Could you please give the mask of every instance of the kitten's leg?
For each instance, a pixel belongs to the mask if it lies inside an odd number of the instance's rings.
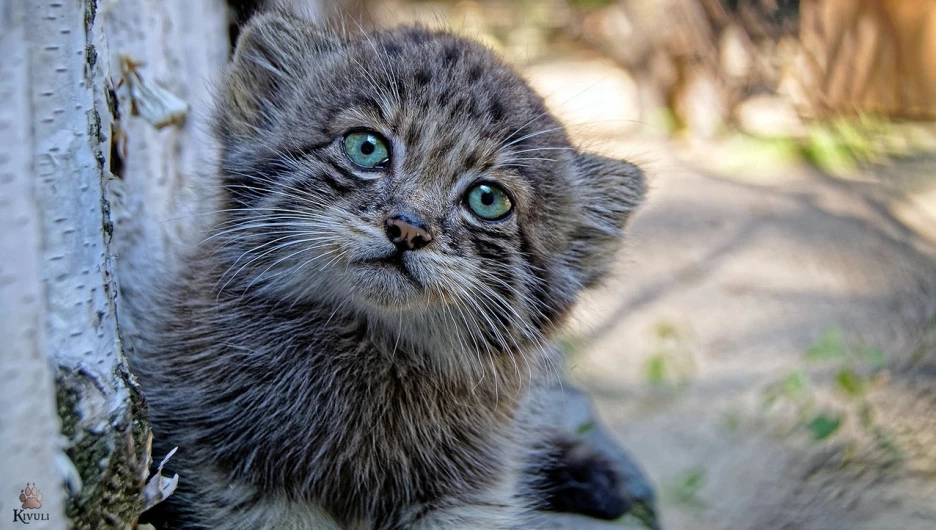
[[[558,434],[546,441],[547,446],[538,456],[530,470],[531,486],[535,498],[540,502],[539,509],[549,511],[578,513],[593,517],[611,520],[619,518],[629,510],[631,504],[624,492],[621,482],[621,474],[614,462],[591,447],[584,440]]]
[[[649,480],[630,455],[619,446],[597,417],[587,396],[573,386],[567,384],[547,390],[535,418],[540,430],[539,442],[532,446],[534,450],[527,462],[525,483],[532,501],[539,510],[572,512],[608,519],[614,519],[625,513],[630,513],[651,527],[656,527],[655,495]]]

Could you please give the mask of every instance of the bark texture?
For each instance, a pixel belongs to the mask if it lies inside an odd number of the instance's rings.
[[[55,464],[59,453],[59,422],[55,412],[53,372],[48,360],[53,341],[46,333],[47,300],[43,287],[42,264],[49,258],[43,247],[44,216],[41,207],[42,199],[37,191],[38,165],[34,157],[42,148],[37,141],[31,117],[41,111],[46,119],[54,119],[48,107],[33,108],[33,99],[49,89],[41,86],[44,80],[33,81],[29,62],[43,51],[29,48],[30,34],[26,31],[28,14],[24,4],[13,0],[2,0],[0,4],[0,104],[0,222],[4,228],[0,233],[0,332],[4,340],[0,348],[0,494],[0,520],[9,522],[14,509],[22,509],[17,497],[27,482],[35,482],[44,494],[42,512],[49,514],[49,520],[30,523],[32,528],[47,529],[65,528],[63,495],[47,494],[59,488],[61,480]]]
[[[131,114],[131,97],[119,66],[121,53],[146,63],[138,72],[186,99],[196,100],[209,89],[207,75],[222,68],[227,51],[226,6],[219,0],[0,0],[0,223],[0,332],[5,339],[0,349],[0,518],[8,527],[16,509],[30,516],[29,528],[133,528],[144,502],[141,496],[148,461],[145,407],[124,361],[119,322],[118,269],[130,276],[144,257],[162,256],[167,230],[160,224],[181,200],[199,155],[188,124],[160,130]],[[35,484],[42,495],[40,508],[24,509],[18,497],[28,484]]]

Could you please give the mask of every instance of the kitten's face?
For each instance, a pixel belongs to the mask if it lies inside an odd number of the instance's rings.
[[[642,173],[631,164],[578,153],[540,99],[513,72],[482,46],[449,35],[412,28],[345,39],[323,35],[301,21],[275,15],[258,18],[243,32],[220,104],[215,128],[223,146],[222,172],[229,209],[220,236],[231,265],[219,284],[235,290],[250,290],[287,301],[326,301],[427,327],[487,328],[476,340],[495,350],[511,349],[519,340],[540,338],[571,305],[578,290],[601,277],[616,248],[623,224],[644,193]]]

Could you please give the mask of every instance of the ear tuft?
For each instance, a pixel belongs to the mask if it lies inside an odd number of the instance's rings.
[[[628,162],[591,154],[579,154],[576,161],[577,177],[574,182],[582,202],[582,215],[573,233],[570,251],[574,267],[579,274],[582,285],[588,287],[595,285],[606,275],[622,241],[624,227],[633,211],[642,203],[646,190],[644,173],[636,166]]]
[[[255,17],[249,21],[239,36],[232,61],[227,72],[219,99],[216,120],[216,130],[221,139],[236,136],[252,136],[276,121],[278,115],[289,97],[289,90],[295,90],[309,65],[316,57],[337,47],[335,41],[322,33],[307,21],[280,13],[269,13]]]

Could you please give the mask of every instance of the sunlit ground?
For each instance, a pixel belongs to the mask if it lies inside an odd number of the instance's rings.
[[[653,183],[648,202],[631,227],[627,248],[609,288],[593,293],[582,307],[569,362],[572,378],[591,390],[605,419],[651,475],[660,490],[664,525],[671,528],[932,528],[936,519],[936,385],[934,365],[934,266],[932,241],[936,223],[928,224],[929,233],[908,228],[891,214],[897,205],[905,210],[911,200],[893,198],[883,184],[837,180],[806,166],[750,169],[764,177],[726,178],[674,159],[679,149],[666,142],[651,146],[624,141],[614,149],[632,149],[652,172]],[[910,196],[925,203],[926,192]]]

